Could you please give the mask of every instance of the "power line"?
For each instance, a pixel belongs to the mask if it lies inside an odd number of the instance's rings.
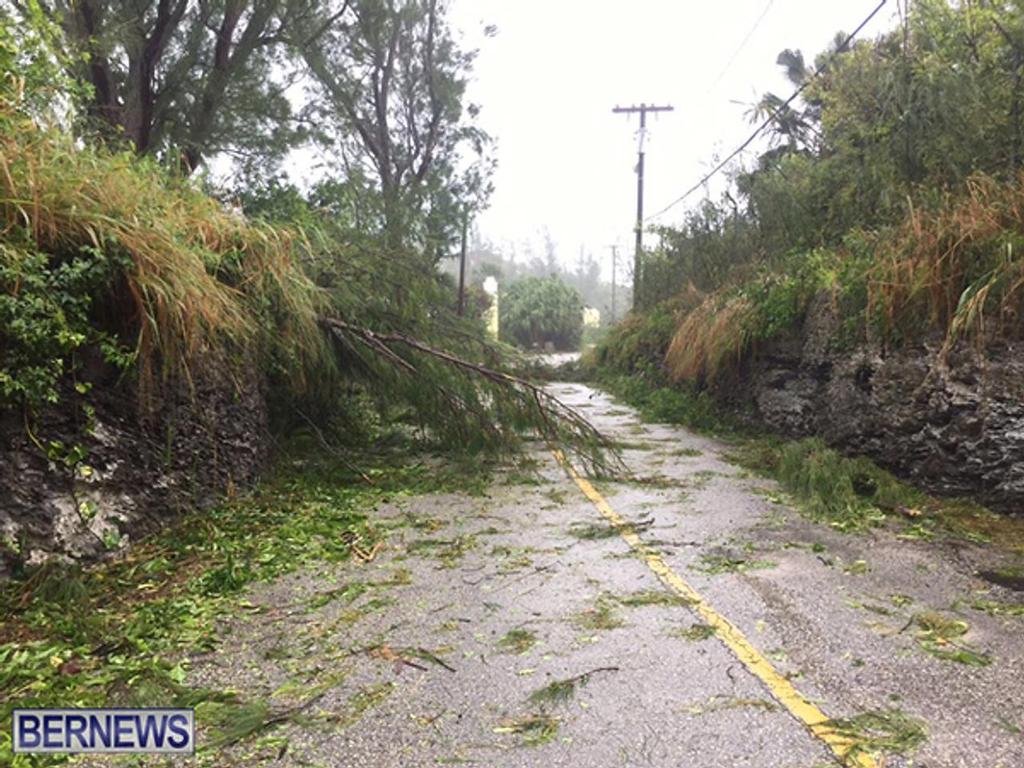
[[[739,55],[749,42],[773,5],[776,0],[768,0],[763,10],[739,45],[733,53],[724,67],[707,90],[707,93],[714,89],[735,62]]]
[[[648,221],[663,214],[683,201],[693,193],[699,189],[745,149],[813,82],[818,78],[824,69],[824,64],[798,87],[790,97],[773,111],[754,131],[746,140],[708,173],[679,197],[663,208],[643,220]],[[842,43],[836,50],[835,55],[846,49],[859,32],[863,29],[886,4],[888,0],[882,0],[875,8]]]

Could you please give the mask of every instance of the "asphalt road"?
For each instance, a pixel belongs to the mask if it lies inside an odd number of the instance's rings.
[[[834,745],[807,724],[808,712],[841,719],[879,711],[925,728],[925,741],[905,754],[861,755],[859,765],[1012,768],[1024,765],[1024,617],[994,616],[970,606],[981,600],[1022,600],[973,574],[1007,562],[992,546],[902,540],[885,529],[852,536],[806,520],[792,510],[771,483],[728,464],[724,445],[676,427],[642,424],[632,410],[585,386],[556,385],[557,394],[626,446],[625,459],[644,482],[596,483],[590,499],[548,452],[537,447],[538,476],[511,473],[482,497],[449,495],[398,500],[377,512],[390,535],[372,563],[309,569],[248,591],[251,609],[223,627],[223,644],[211,655],[195,660],[189,684],[229,687],[291,715],[277,726],[206,759],[212,763],[345,766],[735,766],[803,768],[840,765]],[[971,666],[927,653],[914,617],[929,611],[967,623],[970,631],[957,641],[992,660],[988,666]],[[622,530],[610,525],[608,512],[637,525]]]

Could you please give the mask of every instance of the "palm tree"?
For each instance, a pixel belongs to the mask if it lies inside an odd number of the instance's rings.
[[[822,136],[819,130],[822,103],[815,99],[804,99],[804,109],[796,108],[772,92],[768,92],[746,113],[752,123],[759,123],[771,117],[772,148],[765,155],[775,157],[792,152],[819,150]],[[782,68],[787,80],[801,92],[814,77],[826,72],[837,56],[848,49],[846,34],[838,32],[830,45],[817,59],[817,69],[809,66],[800,50],[787,48],[777,55],[776,64]]]

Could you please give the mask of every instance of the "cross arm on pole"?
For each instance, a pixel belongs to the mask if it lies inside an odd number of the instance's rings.
[[[613,113],[630,113],[667,112],[674,111],[674,106],[668,105],[650,105],[643,103],[626,107],[616,106],[612,109]]]

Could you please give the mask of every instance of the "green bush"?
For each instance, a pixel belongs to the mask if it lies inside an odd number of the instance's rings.
[[[525,348],[529,348],[551,343],[558,350],[575,350],[579,347],[583,326],[583,302],[578,292],[555,276],[545,278],[528,277],[515,283],[499,301],[501,334],[504,339]]]
[[[589,356],[586,363],[613,374],[633,374],[660,364],[664,357],[682,315],[693,302],[692,297],[680,296],[658,304],[646,313],[631,313],[605,336]]]
[[[4,242],[0,247],[0,405],[23,403],[33,408],[58,401],[58,382],[65,372],[66,363],[84,343],[107,344],[109,339],[95,330],[88,320],[92,293],[110,277],[111,263],[99,249],[84,248],[75,259],[61,260],[28,248],[22,250]]]

